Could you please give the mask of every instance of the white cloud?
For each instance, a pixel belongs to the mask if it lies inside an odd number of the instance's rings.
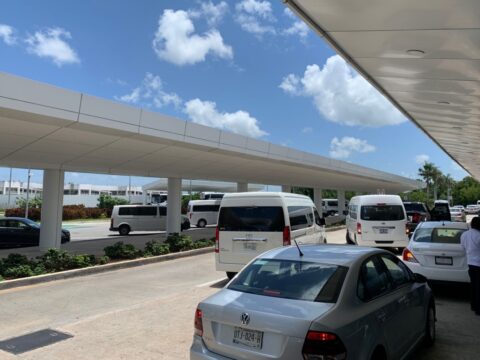
[[[172,105],[176,107],[180,107],[182,100],[176,93],[167,93],[163,88],[163,83],[160,77],[147,72],[141,84],[129,93],[115,98],[120,101],[133,104],[143,104],[146,106],[152,106],[159,108],[169,105]]]
[[[304,127],[301,132],[305,134],[308,134],[313,133],[313,128],[311,127]]]
[[[305,39],[307,36],[309,32],[309,27],[302,21],[297,18],[290,9],[286,8],[285,7],[284,13],[286,16],[293,20],[293,22],[291,26],[282,32],[286,35],[298,35],[301,39]]]
[[[27,37],[26,42],[28,44],[27,51],[40,57],[50,58],[57,66],[61,66],[67,64],[80,63],[80,60],[75,50],[68,44],[67,40],[71,39],[71,34],[67,31],[61,28],[49,28],[44,31],[37,31],[34,35],[30,35]]]
[[[420,154],[415,156],[415,162],[420,165],[422,165],[430,159],[429,155],[424,154]]]
[[[14,45],[16,42],[16,37],[14,36],[14,32],[15,32],[14,28],[8,25],[2,24],[0,24],[0,39],[1,39],[8,45]]]
[[[195,18],[203,16],[206,20],[209,26],[213,27],[217,25],[223,18],[227,12],[229,7],[227,3],[223,1],[215,5],[215,4],[210,1],[206,2],[202,2],[200,5],[200,9],[189,10],[188,12],[191,17]]]
[[[213,29],[202,35],[194,34],[195,28],[188,12],[181,10],[175,11],[167,8],[159,19],[158,27],[153,42],[153,48],[159,58],[180,66],[185,65],[189,65],[204,61],[207,55],[210,53],[224,59],[229,59],[233,58],[233,50],[231,46],[225,44],[221,35],[217,30]]]
[[[224,129],[239,134],[256,138],[268,135],[268,133],[260,129],[258,121],[247,112],[241,110],[233,113],[221,112],[217,110],[215,102],[205,101],[196,98],[185,103],[184,111],[194,123],[209,126],[220,129]]]
[[[356,152],[363,153],[373,152],[376,150],[375,146],[371,145],[365,140],[360,139],[352,137],[344,137],[341,139],[335,137],[331,140],[330,149],[330,156],[334,158],[345,159],[349,157],[352,152]]]
[[[259,37],[268,33],[275,34],[276,32],[275,28],[270,23],[277,21],[273,14],[271,4],[269,1],[248,0],[243,0],[235,5],[236,13],[235,19],[242,29]]]
[[[311,97],[318,111],[329,121],[350,126],[365,126],[376,127],[399,124],[406,121],[405,117],[385,98],[363,78],[351,69],[349,65],[339,56],[335,55],[328,59],[322,69],[316,64],[307,66],[302,78],[292,74],[285,76],[279,86],[283,90],[292,95]]]

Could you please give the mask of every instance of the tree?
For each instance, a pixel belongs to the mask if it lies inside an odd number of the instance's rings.
[[[36,196],[34,198],[30,198],[29,201],[29,208],[41,208],[42,206],[42,200],[40,197]],[[17,198],[16,203],[17,207],[22,209],[26,207],[26,198]]]
[[[434,190],[435,192],[438,185],[439,179],[442,175],[441,171],[432,163],[426,161],[423,165],[423,167],[418,169],[418,175],[425,181],[426,185],[426,194],[427,202],[429,199],[429,191],[432,186],[435,186]]]
[[[98,201],[97,207],[103,209],[108,209],[112,210],[115,205],[123,205],[130,204],[128,200],[116,197],[112,197],[111,195],[107,194],[100,194]]]

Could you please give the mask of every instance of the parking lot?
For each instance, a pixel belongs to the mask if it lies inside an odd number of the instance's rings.
[[[0,359],[65,359],[65,353],[71,359],[88,359],[92,358],[115,359],[186,359],[193,334],[193,316],[197,303],[227,283],[224,273],[215,271],[213,253],[194,257],[95,275],[15,289],[0,291],[0,341],[48,328],[72,335],[69,339],[15,356],[0,350]],[[477,339],[480,332],[480,319],[474,318],[469,308],[467,287],[438,286],[434,288],[437,302],[437,342],[432,349],[419,348],[413,359],[477,359],[480,352],[480,344]],[[345,240],[345,230],[340,230],[328,233],[328,242],[342,244]]]

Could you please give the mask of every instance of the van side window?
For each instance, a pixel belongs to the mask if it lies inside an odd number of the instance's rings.
[[[194,205],[193,208],[193,212],[218,212],[219,210],[220,205]]]
[[[157,211],[155,206],[134,206],[130,207],[120,207],[119,210],[118,214],[122,216],[156,216]]]
[[[349,213],[350,217],[356,219],[357,217],[357,206],[355,205],[349,205],[348,210],[349,208]]]
[[[162,216],[166,216],[167,212],[167,207],[165,206],[159,206],[159,215]]]
[[[291,230],[297,230],[309,227],[313,225],[313,217],[312,208],[305,206],[289,206],[288,209],[290,221]]]

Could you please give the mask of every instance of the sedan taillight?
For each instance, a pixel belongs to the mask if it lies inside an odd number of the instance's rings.
[[[305,339],[302,352],[304,360],[315,360],[319,359],[338,360],[346,359],[346,349],[344,345],[337,335],[327,332],[315,331],[309,330]]]
[[[408,248],[406,248],[403,250],[402,257],[403,261],[409,262],[413,262],[418,263],[418,261],[413,254]]]
[[[203,337],[203,322],[202,320],[203,314],[202,310],[201,310],[197,308],[195,312],[194,325],[194,334],[201,337],[202,335]]]

